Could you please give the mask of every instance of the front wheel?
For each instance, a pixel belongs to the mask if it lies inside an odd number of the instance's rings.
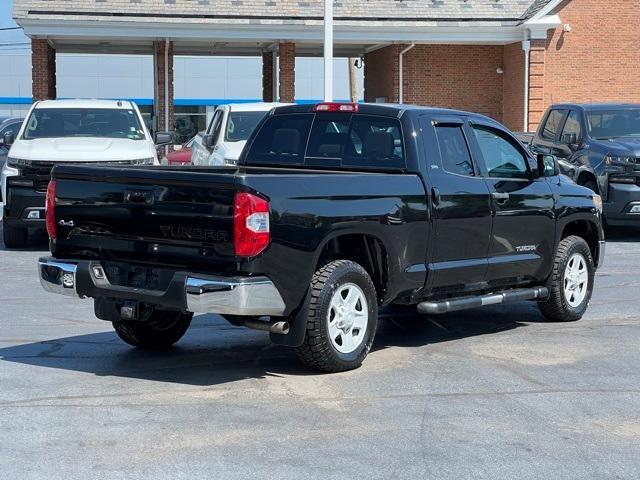
[[[375,287],[366,270],[359,264],[346,260],[337,260],[326,265],[315,273],[311,283],[312,295],[307,320],[307,326],[303,344],[297,348],[297,353],[302,362],[308,367],[327,372],[336,372],[354,369],[361,365],[371,348],[377,327],[377,296]]]
[[[579,320],[585,313],[592,295],[595,272],[594,263],[590,249],[585,240],[577,236],[568,236],[561,241],[556,252],[552,274],[549,282],[550,296],[547,301],[539,303],[539,308],[545,318],[551,321],[572,321]]]
[[[191,322],[193,314],[182,312],[163,310],[154,310],[146,321],[127,321],[113,322],[113,327],[120,338],[127,343],[138,348],[149,349],[162,349],[170,347],[179,340],[186,332]]]

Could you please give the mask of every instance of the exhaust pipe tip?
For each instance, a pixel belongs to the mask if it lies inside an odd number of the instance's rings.
[[[289,322],[284,321],[280,321],[272,324],[270,328],[270,332],[273,333],[285,335],[289,333],[290,329],[290,325]]]

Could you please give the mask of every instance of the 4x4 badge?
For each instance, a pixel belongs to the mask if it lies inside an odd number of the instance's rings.
[[[59,226],[74,227],[74,222],[73,220],[67,221],[63,219],[61,219],[58,223]]]

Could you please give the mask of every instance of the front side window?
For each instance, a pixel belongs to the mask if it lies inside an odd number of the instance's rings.
[[[29,140],[45,138],[82,137],[114,138],[136,140],[143,140],[145,136],[143,128],[134,109],[78,108],[35,108],[27,121],[23,136],[23,140]]]
[[[475,175],[472,159],[461,126],[457,125],[437,125],[435,129],[442,162],[442,168],[447,172],[460,175],[471,176]]]
[[[487,171],[488,176],[492,178],[528,178],[527,160],[525,156],[507,136],[498,130],[482,126],[474,125],[473,129],[480,148]]]
[[[626,109],[622,110],[602,111],[590,111],[587,116],[589,133],[592,138],[605,140],[622,137],[636,137],[640,136],[640,109]]]
[[[575,134],[576,140],[580,140],[581,136],[580,114],[576,111],[571,111],[568,116],[562,133],[562,138],[564,141],[565,136]]]
[[[265,117],[268,112],[264,111],[265,112],[230,112],[228,120],[225,135],[225,141],[231,142],[246,141],[253,132],[262,119]]]
[[[549,114],[545,123],[544,127],[542,131],[542,137],[546,139],[553,140],[557,139],[557,134],[560,128],[560,123],[562,120],[565,111],[561,110],[552,110]]]

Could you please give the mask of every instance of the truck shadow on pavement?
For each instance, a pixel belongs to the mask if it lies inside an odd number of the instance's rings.
[[[214,314],[195,317],[190,330],[181,341],[169,350],[160,352],[137,350],[123,343],[112,330],[0,348],[0,360],[41,367],[91,373],[100,376],[113,376],[189,385],[212,386],[247,379],[257,379],[269,377],[317,375],[318,373],[304,368],[298,361],[293,350],[271,344],[265,333],[232,326]],[[430,318],[420,316],[404,308],[382,312],[375,344],[365,363],[375,362],[378,352],[384,349],[398,347],[428,348],[428,345],[505,331],[543,321],[534,304],[517,304],[504,308],[493,307]]]

